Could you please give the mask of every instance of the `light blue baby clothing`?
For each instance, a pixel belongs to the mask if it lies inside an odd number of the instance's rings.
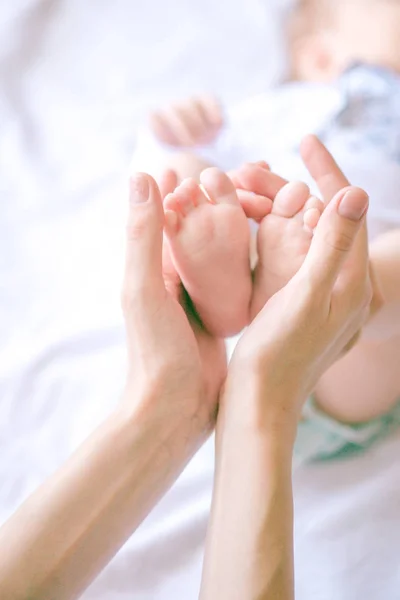
[[[316,404],[313,398],[310,398],[303,410],[303,419],[299,425],[295,447],[294,460],[295,465],[313,461],[345,458],[367,449],[380,440],[384,438],[400,426],[400,402],[387,414],[366,423],[351,425],[341,423],[326,415]]]

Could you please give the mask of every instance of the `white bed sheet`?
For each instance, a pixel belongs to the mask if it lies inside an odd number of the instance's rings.
[[[267,10],[264,0],[147,0],[96,0],[15,0],[0,7],[0,330],[0,520],[4,520],[69,454],[114,405],[122,386],[124,374],[124,341],[119,306],[125,203],[125,174],[135,142],[135,128],[143,118],[146,108],[193,91],[214,90],[228,103],[260,91],[278,76],[283,63],[275,13]],[[297,587],[299,600],[400,598],[400,576],[396,560],[400,535],[400,480],[397,459],[400,448],[400,436],[395,436],[365,456],[343,463],[303,468],[295,474]],[[199,453],[157,509],[85,594],[86,600],[118,600],[132,598],[159,600],[196,599],[213,476],[213,444],[211,440]]]

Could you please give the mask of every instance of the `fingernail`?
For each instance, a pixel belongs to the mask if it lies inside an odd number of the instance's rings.
[[[359,221],[364,215],[368,208],[369,204],[369,199],[366,193],[361,190],[351,190],[346,192],[344,196],[340,202],[338,209],[339,214],[343,217],[347,218],[354,221]]]
[[[149,185],[148,180],[146,176],[142,174],[139,174],[131,178],[130,191],[130,202],[133,204],[146,202],[149,198]]]

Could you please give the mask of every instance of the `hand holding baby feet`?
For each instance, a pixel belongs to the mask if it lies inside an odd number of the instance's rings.
[[[248,324],[252,285],[249,254],[250,232],[247,218],[238,200],[235,188],[227,176],[214,167],[203,172],[201,176],[201,187],[192,179],[184,180],[173,193],[167,196],[164,203],[166,225],[165,229],[174,264],[184,286],[189,294],[204,325],[209,332],[219,337],[227,337],[238,333]]]
[[[301,267],[308,252],[312,240],[313,230],[317,225],[324,208],[323,202],[311,196],[308,186],[300,182],[288,183],[282,178],[273,173],[259,163],[254,165],[247,165],[238,171],[233,178],[236,185],[243,190],[240,196],[245,206],[247,215],[258,220],[260,224],[257,241],[258,262],[255,270],[253,295],[251,307],[251,319],[255,317],[270,298],[286,285]],[[259,198],[264,198],[264,207],[268,206],[267,201],[273,202],[272,208],[262,219]]]

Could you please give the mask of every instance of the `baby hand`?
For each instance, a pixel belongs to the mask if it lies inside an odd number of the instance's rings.
[[[203,96],[201,97],[194,97],[182,102],[160,110],[155,111],[150,114],[150,127],[153,134],[159,141],[168,145],[176,147],[191,147],[208,144],[214,141],[222,129],[223,123],[222,109],[217,99],[211,96]]]

